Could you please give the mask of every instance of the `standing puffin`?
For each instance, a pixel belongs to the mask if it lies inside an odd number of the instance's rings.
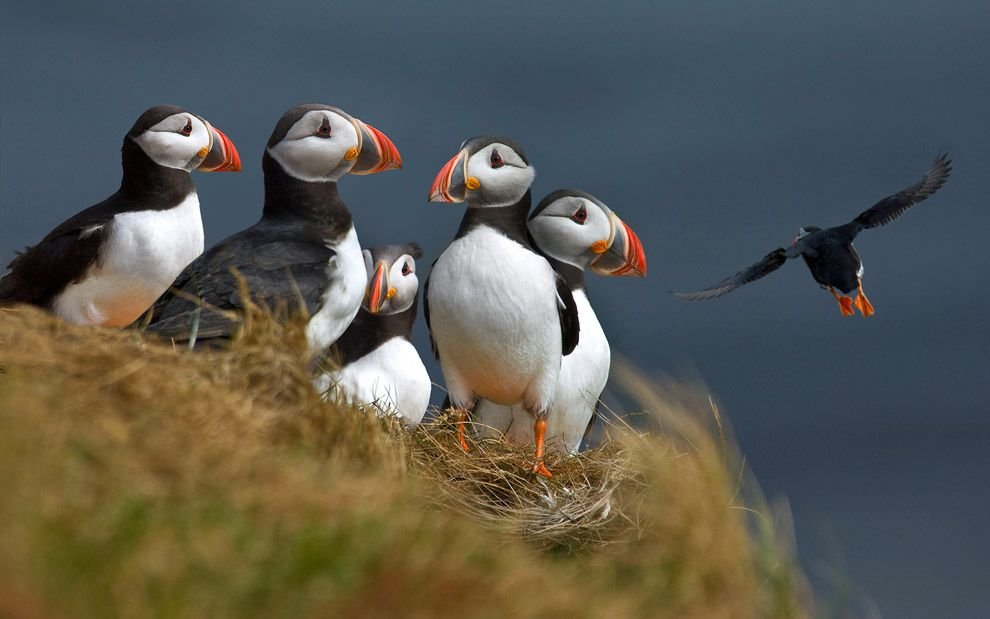
[[[198,198],[189,171],[240,171],[240,160],[232,141],[201,117],[176,106],[162,105],[145,110],[124,138],[122,148],[122,177],[120,188],[107,199],[80,212],[55,228],[42,240],[13,259],[8,272],[0,281],[0,305],[29,304],[50,310],[69,323],[123,328],[135,320],[164,292],[183,268],[204,251],[204,235]]]
[[[572,189],[561,189],[545,197],[530,216],[528,228],[535,244],[550,260],[553,267],[563,277],[574,297],[580,325],[580,341],[572,353],[562,359],[553,408],[547,420],[547,446],[565,453],[576,453],[595,412],[608,378],[611,358],[609,343],[585,292],[584,273],[587,268],[598,275],[644,277],[646,273],[646,258],[641,242],[632,230],[602,202],[590,194]],[[492,429],[504,434],[514,443],[525,444],[534,442],[533,426],[520,406],[508,407],[483,400],[473,409],[481,434],[489,434]]]
[[[317,389],[332,399],[339,399],[352,404],[373,406],[381,413],[398,413],[407,426],[415,426],[421,421],[429,404],[432,385],[425,366],[411,341],[412,329],[416,318],[418,286],[415,261],[423,255],[418,243],[374,247],[363,251],[368,278],[368,288],[357,316],[332,347],[329,355],[331,363],[337,362],[339,369],[328,370],[317,378]]]
[[[340,336],[357,313],[367,282],[364,261],[349,211],[339,195],[337,181],[345,174],[370,174],[402,167],[399,152],[382,132],[334,107],[318,103],[295,106],[282,115],[269,139],[263,155],[264,201],[262,217],[256,224],[221,241],[185,269],[171,289],[154,304],[149,330],[177,341],[219,343],[231,337],[241,325],[236,313],[245,306],[234,270],[243,278],[252,298],[260,304],[308,313],[307,340],[313,352],[323,351]]]
[[[439,172],[430,190],[430,202],[466,202],[468,207],[455,238],[435,262],[426,285],[423,305],[434,348],[441,365],[451,404],[460,411],[458,437],[465,451],[464,423],[479,397],[504,405],[520,404],[534,420],[536,450],[533,471],[548,478],[551,474],[542,461],[548,416],[552,408],[562,356],[573,351],[579,340],[578,310],[568,285],[544,257],[531,247],[526,223],[531,200],[530,188],[535,174],[521,148],[510,139],[486,136],[469,139]]]
[[[852,242],[862,230],[884,225],[892,221],[913,205],[935,193],[946,181],[951,171],[951,161],[946,153],[937,157],[924,177],[919,182],[881,200],[848,223],[825,229],[813,226],[803,226],[789,248],[778,248],[766,255],[762,260],[709,288],[691,293],[673,293],[677,298],[685,300],[706,300],[726,294],[742,285],[759,279],[781,267],[789,258],[802,257],[817,283],[832,294],[838,302],[842,316],[852,316],[856,307],[864,317],[875,314],[874,308],[865,295],[862,284],[863,264]]]

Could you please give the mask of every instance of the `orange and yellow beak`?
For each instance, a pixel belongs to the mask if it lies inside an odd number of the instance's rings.
[[[374,274],[368,286],[368,309],[370,313],[375,314],[380,312],[386,300],[390,299],[395,296],[396,292],[394,288],[389,288],[388,275],[388,266],[383,262],[379,262],[376,267]]]
[[[596,242],[591,248],[592,252],[599,254],[590,264],[591,270],[597,274],[608,276],[623,276],[644,277],[647,272],[647,266],[644,249],[638,237],[629,226],[624,223],[618,216],[610,212],[611,234],[613,238]]]
[[[447,162],[438,173],[430,189],[428,200],[432,202],[438,202],[459,203],[465,200],[468,188],[478,188],[469,186],[467,172],[468,153],[463,149]]]
[[[216,172],[231,171],[235,172],[241,170],[241,163],[239,155],[233,143],[224,133],[207,123],[212,135],[212,143],[209,150],[197,168],[200,172]]]
[[[359,150],[351,155],[357,159],[349,173],[357,175],[368,175],[390,170],[401,169],[402,165],[401,155],[392,141],[383,133],[372,126],[354,118],[354,123],[359,132],[361,140]]]

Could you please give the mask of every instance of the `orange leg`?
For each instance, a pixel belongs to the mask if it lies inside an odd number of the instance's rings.
[[[858,293],[855,302],[856,307],[864,317],[872,316],[875,312],[874,308],[864,293],[861,280],[859,281],[858,288]]]
[[[850,316],[854,315],[853,304],[852,298],[837,293],[833,287],[829,287],[829,290],[832,294],[839,304],[841,312],[843,316]]]
[[[459,408],[459,415],[457,423],[457,437],[460,445],[464,452],[469,452],[470,450],[469,446],[466,440],[465,433],[466,423],[468,420],[468,411],[464,408]]]
[[[534,431],[536,443],[535,463],[532,470],[535,473],[544,477],[550,478],[552,475],[543,462],[546,428],[547,424],[545,418],[541,416],[542,417],[538,417],[534,425]]]

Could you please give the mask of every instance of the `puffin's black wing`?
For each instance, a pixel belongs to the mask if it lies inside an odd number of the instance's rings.
[[[0,280],[0,305],[26,303],[49,308],[55,298],[67,285],[81,278],[98,259],[100,248],[108,235],[108,225],[74,230],[57,236],[50,235],[41,242],[16,256],[9,265],[10,272]]]
[[[430,318],[429,299],[429,291],[430,277],[428,274],[425,284],[423,294],[424,316],[430,339],[430,345],[436,359],[439,360],[439,353],[433,336]],[[436,264],[436,260],[432,264],[430,275],[432,275],[432,271]]]
[[[311,315],[318,310],[323,292],[334,284],[328,279],[327,267],[335,252],[322,244],[284,236],[269,237],[262,240],[251,228],[222,242],[187,267],[169,290],[154,304],[152,321],[148,326],[148,330],[179,341],[192,339],[230,338],[241,325],[237,314],[246,306],[238,276],[242,277],[253,302],[274,310],[281,307],[297,314],[303,306]]]
[[[114,215],[119,209],[119,196],[115,194],[109,198],[78,213],[52,230],[37,244],[18,254],[8,265],[10,272],[0,280],[0,304],[27,303],[49,308],[55,296],[69,284],[81,278],[98,258],[100,249],[109,234]]]
[[[797,252],[785,250],[784,248],[777,248],[766,255],[763,259],[758,262],[713,286],[700,291],[687,293],[681,292],[673,293],[676,298],[683,300],[706,300],[721,296],[743,285],[757,280],[780,268],[790,257],[796,257]]]
[[[562,339],[562,355],[567,356],[575,349],[579,342],[579,335],[580,327],[577,307],[571,290],[561,275],[555,271],[556,285],[558,301],[558,310]]]
[[[881,200],[858,216],[850,223],[839,227],[843,241],[850,242],[861,230],[881,226],[893,221],[911,206],[925,199],[936,192],[947,180],[951,172],[951,161],[945,153],[935,158],[930,168],[920,181],[896,193]]]

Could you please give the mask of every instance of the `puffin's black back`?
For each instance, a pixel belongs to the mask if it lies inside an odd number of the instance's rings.
[[[319,309],[322,295],[330,284],[326,271],[328,262],[336,253],[325,244],[328,239],[341,239],[353,227],[350,213],[339,197],[336,183],[311,183],[292,178],[266,151],[263,157],[265,187],[265,202],[262,216],[258,223],[221,241],[187,267],[172,285],[184,294],[167,291],[154,305],[149,330],[177,340],[189,340],[195,331],[197,339],[228,338],[235,333],[240,323],[213,309],[239,311],[245,308],[238,279],[233,270],[243,277],[253,300],[276,310],[281,303],[292,313],[298,313],[303,306],[311,316]],[[188,297],[202,299],[203,309]]]
[[[802,257],[816,281],[824,288],[833,287],[844,293],[848,293],[857,290],[859,282],[858,272],[861,265],[859,256],[852,244],[844,244],[832,242],[814,244],[815,254],[802,253]]]

